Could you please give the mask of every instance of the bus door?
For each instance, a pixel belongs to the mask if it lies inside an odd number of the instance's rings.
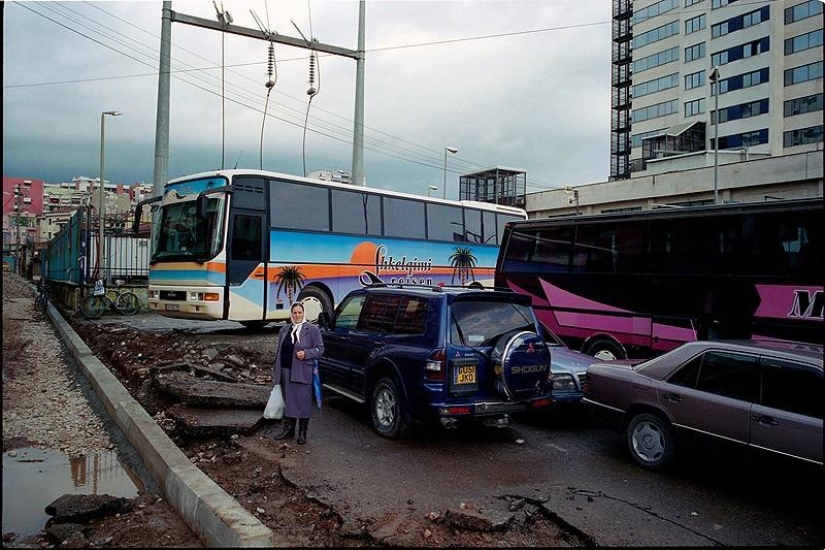
[[[241,209],[233,209],[229,218],[229,231],[226,268],[227,272],[227,291],[228,303],[225,307],[228,320],[249,321],[263,320],[265,315],[266,292],[265,273],[267,244],[266,239],[267,233],[264,229],[266,220],[264,212]]]

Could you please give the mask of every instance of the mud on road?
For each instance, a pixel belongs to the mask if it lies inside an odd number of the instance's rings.
[[[289,480],[283,471],[299,468],[304,454],[312,452],[311,445],[297,446],[293,441],[283,442],[272,439],[278,425],[263,419],[249,430],[212,431],[205,436],[185,427],[174,411],[181,405],[172,394],[160,390],[156,378],[160,370],[174,370],[180,375],[200,380],[219,380],[270,387],[270,366],[274,358],[274,329],[270,327],[273,345],[235,345],[244,338],[207,337],[177,329],[156,331],[138,330],[127,324],[112,322],[103,323],[74,319],[70,322],[81,337],[185,453],[198,467],[274,532],[276,544],[291,546],[493,546],[590,546],[592,540],[561,522],[539,502],[516,497],[507,503],[512,513],[500,521],[492,521],[473,503],[445,503],[443,509],[423,510],[388,510],[380,516],[361,516],[357,508],[339,500],[333,505],[314,496],[312,488],[302,487]],[[377,487],[376,490],[393,491],[392,487]]]

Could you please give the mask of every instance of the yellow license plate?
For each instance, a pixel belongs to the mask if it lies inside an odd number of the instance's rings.
[[[454,375],[455,384],[459,385],[474,384],[476,383],[476,365],[465,365],[456,367]]]

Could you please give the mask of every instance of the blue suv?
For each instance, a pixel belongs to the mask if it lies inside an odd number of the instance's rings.
[[[446,428],[453,428],[463,421],[475,418],[490,426],[505,427],[511,423],[512,414],[549,405],[551,401],[550,351],[540,336],[541,332],[527,296],[507,291],[460,287],[432,287],[376,284],[351,292],[340,302],[331,319],[320,319],[326,351],[319,361],[321,379],[328,390],[369,406],[374,429],[383,437],[399,438],[412,423],[439,422]]]

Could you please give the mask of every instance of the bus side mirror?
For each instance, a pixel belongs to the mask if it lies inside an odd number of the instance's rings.
[[[206,218],[208,199],[206,195],[198,195],[196,202],[196,216],[201,219]]]

